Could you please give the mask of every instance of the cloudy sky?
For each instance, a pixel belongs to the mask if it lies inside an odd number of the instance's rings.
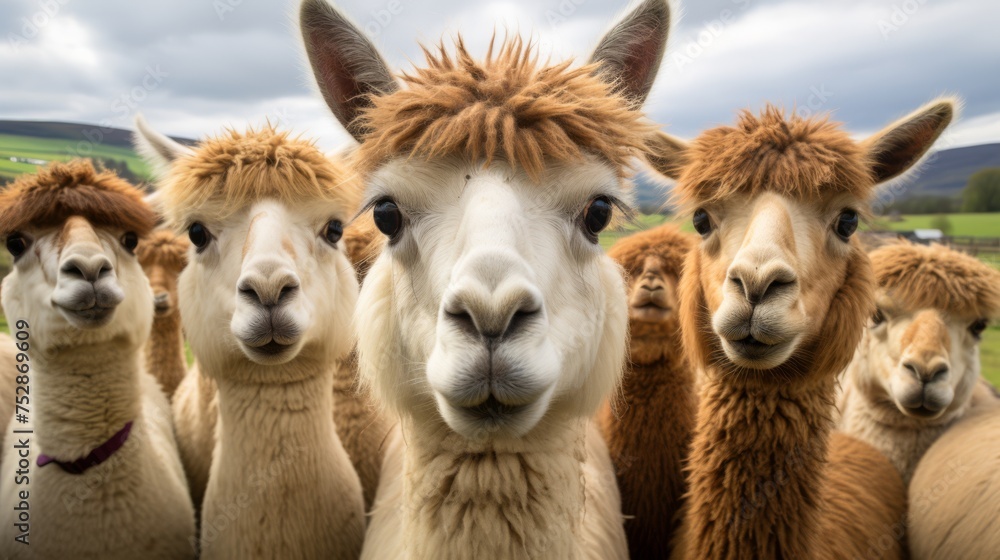
[[[646,109],[673,134],[689,137],[705,128],[733,121],[736,110],[776,102],[804,114],[830,111],[858,135],[866,134],[940,94],[958,93],[966,100],[962,119],[943,142],[946,147],[1000,141],[1000,31],[1000,1],[982,0],[686,0],[672,34],[667,55]],[[0,118],[87,122],[129,128],[134,114],[141,110],[155,127],[170,134],[195,138],[218,132],[223,126],[262,122],[267,118],[320,139],[320,145],[333,150],[348,139],[316,93],[304,57],[295,20],[295,0],[2,0],[0,12]],[[553,58],[586,57],[610,23],[626,9],[628,0],[336,0],[336,4],[367,30],[396,69],[405,69],[420,58],[417,42],[431,43],[460,30],[475,53],[482,53],[494,27],[532,35]]]

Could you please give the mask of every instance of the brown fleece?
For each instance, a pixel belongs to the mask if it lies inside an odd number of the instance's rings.
[[[187,372],[187,367],[178,301],[177,278],[187,264],[187,251],[189,242],[167,230],[158,230],[142,241],[137,248],[136,254],[149,280],[155,297],[166,293],[169,302],[166,310],[157,310],[150,337],[145,348],[146,365],[147,371],[156,377],[167,396],[171,398]]]
[[[622,512],[628,517],[625,525],[631,559],[664,558],[669,555],[673,528],[685,489],[683,462],[687,452],[696,412],[694,377],[683,355],[676,311],[659,324],[630,321],[630,360],[622,384],[620,400],[613,409],[610,401],[599,411],[598,420],[614,463],[622,499]],[[617,242],[607,253],[621,265],[630,280],[637,278],[647,256],[661,257],[665,275],[679,279],[685,256],[694,244],[692,236],[682,233],[675,225],[665,225],[629,236]]]
[[[26,227],[43,228],[59,226],[72,216],[81,216],[95,226],[134,232],[141,237],[149,233],[156,223],[156,216],[144,200],[142,192],[110,171],[98,172],[89,160],[78,159],[67,162],[54,162],[32,174],[24,174],[0,192],[0,239]]]

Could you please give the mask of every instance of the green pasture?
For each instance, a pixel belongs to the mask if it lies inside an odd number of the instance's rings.
[[[1000,237],[1000,213],[981,213],[977,214],[916,215],[903,216],[900,221],[891,221],[887,219],[876,219],[869,225],[869,229],[881,229],[895,231],[911,231],[917,229],[939,229],[935,224],[943,215],[951,225],[951,230],[947,235],[956,236]]]
[[[141,177],[150,177],[150,167],[132,150],[127,148],[89,142],[82,138],[78,140],[41,138],[0,134],[0,179],[13,178],[23,173],[35,172],[37,165],[9,161],[10,157],[65,161],[77,157],[90,157],[125,161],[130,171]]]

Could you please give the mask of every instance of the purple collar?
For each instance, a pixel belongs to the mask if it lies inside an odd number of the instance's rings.
[[[42,467],[50,463],[54,463],[66,472],[72,474],[82,474],[89,469],[103,463],[122,447],[128,439],[133,424],[132,420],[109,439],[84,457],[70,462],[64,462],[40,453],[37,459],[37,466]]]

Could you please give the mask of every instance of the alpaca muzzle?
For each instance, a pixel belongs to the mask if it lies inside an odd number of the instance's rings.
[[[72,249],[60,262],[56,285],[51,297],[51,302],[71,323],[80,328],[93,328],[103,326],[109,322],[119,304],[124,300],[125,295],[111,262],[96,246]]]

